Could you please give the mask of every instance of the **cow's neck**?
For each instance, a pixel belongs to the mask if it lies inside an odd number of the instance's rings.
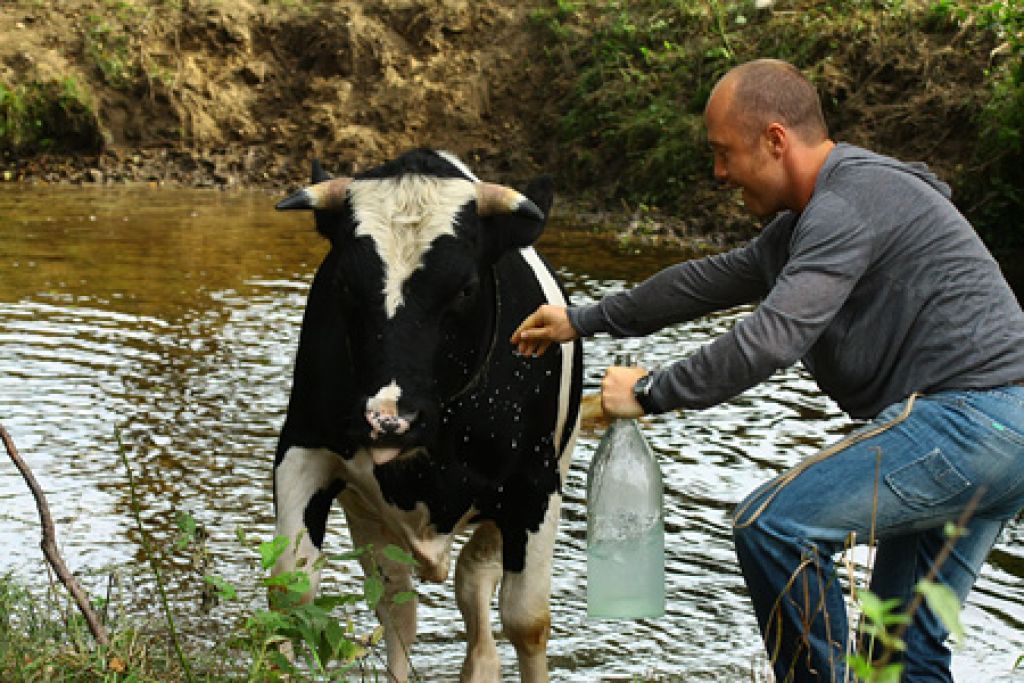
[[[443,399],[443,404],[450,404],[472,391],[480,382],[498,345],[497,333],[498,329],[497,321],[501,319],[501,308],[500,285],[493,266],[485,269],[480,275],[481,286],[474,314],[466,318],[473,322],[463,331],[450,354],[452,358],[459,359],[468,370]],[[465,359],[473,359],[468,364]]]

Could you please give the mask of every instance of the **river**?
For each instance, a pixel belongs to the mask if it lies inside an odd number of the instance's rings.
[[[126,478],[118,456],[115,429],[127,444],[148,528],[159,548],[167,551],[174,536],[173,510],[188,510],[208,532],[212,571],[245,588],[259,576],[253,553],[240,547],[235,530],[266,540],[273,530],[270,471],[277,431],[282,424],[305,295],[326,245],[314,232],[308,215],[274,213],[272,194],[145,188],[97,188],[0,185],[0,418],[48,493],[63,554],[95,595],[105,592],[109,572],[119,575],[126,619],[156,617],[153,590],[131,519]],[[635,675],[675,681],[745,681],[764,666],[755,621],[733,556],[729,512],[748,490],[849,431],[850,424],[796,367],[726,404],[705,411],[665,414],[644,421],[643,428],[660,460],[666,485],[667,609],[664,619],[617,622],[586,619],[584,490],[586,469],[600,434],[593,429],[583,431],[569,476],[554,568],[550,662],[555,682],[630,681]],[[1024,680],[1010,671],[1024,646],[1024,522],[1011,522],[984,569],[963,613],[968,638],[953,660],[959,682]],[[630,255],[586,228],[555,223],[542,238],[539,248],[559,270],[575,303],[586,302],[641,279],[677,257],[654,250]],[[618,352],[631,351],[646,367],[669,363],[727,329],[746,311],[741,309],[665,330],[643,340],[593,339],[586,344],[586,391],[597,391],[603,369]],[[32,498],[11,463],[0,461],[0,570],[40,582],[46,573],[38,548],[38,521]],[[421,585],[420,638],[412,659],[426,681],[456,680],[463,652],[462,631],[449,580],[444,585]],[[200,614],[196,576],[181,557],[168,573],[174,605],[187,637],[199,643],[217,639],[245,608],[262,605],[262,597],[247,587],[244,600]],[[358,569],[340,566],[325,576],[327,590],[356,590]],[[334,551],[349,548],[341,514],[334,514],[327,544]],[[500,640],[506,680],[516,680],[512,647]]]

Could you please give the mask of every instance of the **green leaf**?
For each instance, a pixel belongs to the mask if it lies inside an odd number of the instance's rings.
[[[277,536],[273,540],[261,543],[258,548],[261,558],[261,564],[263,569],[268,569],[274,565],[281,556],[289,547],[289,539],[284,536]]]
[[[958,526],[953,522],[947,521],[944,527],[944,534],[947,539],[956,539],[966,534],[966,529]]]
[[[319,597],[314,600],[314,604],[326,610],[331,610],[338,607],[354,603],[359,599],[354,595],[329,595]]]
[[[195,520],[189,512],[175,510],[175,522],[179,531],[179,535],[175,543],[176,550],[182,550],[195,540],[197,525]]]
[[[858,680],[870,680],[873,670],[869,661],[863,655],[848,655],[847,662],[852,669]]]
[[[283,572],[274,576],[263,578],[261,584],[267,587],[281,587],[291,593],[305,594],[310,591],[312,587],[309,575],[306,572],[299,570],[288,572]]]
[[[323,638],[324,642],[327,647],[320,653],[325,662],[338,659],[340,654],[348,640],[345,636],[344,629],[336,622],[332,621],[325,625],[323,632]]]
[[[382,553],[386,558],[397,563],[404,564],[410,566],[416,566],[419,564],[412,555],[398,547],[390,544],[383,548]]]
[[[961,606],[956,594],[947,585],[921,580],[916,587],[916,591],[924,596],[929,607],[943,623],[953,636],[958,646],[963,643],[964,628],[960,618]]]
[[[235,600],[237,597],[237,592],[234,586],[218,576],[212,575],[202,577],[204,581],[212,586],[217,590],[217,594],[219,598],[226,601]]]
[[[902,664],[897,663],[895,664],[890,664],[881,669],[874,672],[874,676],[872,680],[876,683],[900,683],[901,675],[903,668]]]
[[[395,594],[393,598],[393,604],[399,605],[416,599],[417,595],[416,591],[403,591]]]
[[[246,622],[246,626],[250,628],[255,627],[261,630],[271,633],[277,633],[288,628],[289,624],[288,620],[278,612],[269,610],[257,610]]]
[[[286,674],[296,674],[297,671],[293,663],[279,651],[273,650],[268,655],[268,659],[272,665],[279,669]]]
[[[375,610],[384,592],[384,588],[382,580],[377,576],[369,576],[364,581],[364,597],[367,604],[371,609]]]

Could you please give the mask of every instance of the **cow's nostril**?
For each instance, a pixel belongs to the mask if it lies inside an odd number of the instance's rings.
[[[365,414],[366,420],[371,428],[371,438],[376,439],[389,436],[400,436],[407,432],[419,416],[419,412],[415,411],[393,414],[377,411],[367,410]]]

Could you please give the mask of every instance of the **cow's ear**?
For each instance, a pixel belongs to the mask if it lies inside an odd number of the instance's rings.
[[[336,242],[352,225],[351,210],[347,202],[347,189],[353,178],[345,177],[335,178],[324,170],[318,160],[313,160],[311,173],[312,183],[290,195],[275,206],[279,210],[312,210],[317,231],[332,242]]]
[[[541,235],[546,224],[548,214],[553,202],[553,182],[550,176],[545,175],[537,178],[529,183],[523,194],[534,205],[524,210],[496,213],[482,217],[483,237],[485,252],[495,260],[505,251],[512,248],[520,248],[532,245]]]
[[[324,211],[314,210],[314,221],[317,232],[332,241],[339,231],[342,223],[341,217],[337,211]],[[322,165],[318,159],[312,160],[311,179],[312,184],[320,183],[333,178],[333,175],[323,169]]]

